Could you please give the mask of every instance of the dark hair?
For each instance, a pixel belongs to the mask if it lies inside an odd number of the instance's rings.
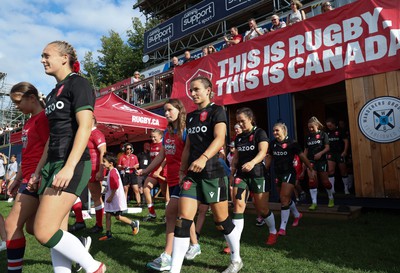
[[[198,80],[201,81],[205,88],[210,88],[211,90],[210,94],[210,98],[211,100],[214,96],[214,92],[212,91],[213,89],[212,83],[210,79],[204,76],[198,76],[190,80],[191,83]]]
[[[186,123],[186,117],[187,113],[185,108],[182,102],[178,99],[170,99],[164,104],[171,104],[174,108],[178,109],[179,112],[177,120],[178,120],[177,125],[177,133],[180,138],[182,138],[184,129],[185,129]],[[168,130],[171,135],[174,134],[174,129],[171,123],[168,123],[168,127],[167,125]]]
[[[42,97],[43,96],[39,96],[39,93],[35,86],[28,82],[21,82],[16,84],[11,88],[10,95],[16,93],[22,93],[23,98],[24,97],[27,97],[31,95],[35,95],[34,96],[39,102],[42,108],[45,108],[45,102]]]
[[[108,162],[113,164],[114,167],[118,166],[117,165],[117,160],[116,156],[112,153],[111,152],[107,152],[103,155],[103,159],[107,160]]]
[[[327,118],[325,123],[328,123],[329,122],[337,126],[338,124],[337,120],[336,119],[332,117],[329,117]]]
[[[246,107],[242,107],[242,108],[237,109],[236,114],[237,115],[243,114],[247,116],[250,120],[251,118],[251,123],[254,127],[256,124],[256,119],[253,112],[250,108]]]

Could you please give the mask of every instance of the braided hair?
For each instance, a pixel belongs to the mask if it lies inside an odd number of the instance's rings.
[[[53,44],[57,46],[59,51],[61,54],[65,54],[68,56],[69,60],[69,64],[72,71],[76,73],[79,73],[80,69],[80,65],[78,61],[77,54],[75,49],[72,45],[65,41],[54,41],[48,44]]]

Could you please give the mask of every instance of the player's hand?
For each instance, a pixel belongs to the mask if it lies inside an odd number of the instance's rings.
[[[205,157],[201,155],[201,156],[196,160],[189,166],[188,171],[193,171],[191,172],[199,173],[203,170],[205,166],[207,161],[206,157]]]
[[[61,191],[67,188],[73,176],[74,172],[74,168],[66,166],[64,166],[54,177],[52,184],[53,189],[54,189],[57,191]]]
[[[248,162],[242,165],[242,171],[245,172],[249,172],[253,169],[255,164],[251,161]]]
[[[100,171],[96,173],[96,181],[102,181],[104,178],[103,172],[101,171]]]
[[[318,153],[314,155],[314,160],[319,160],[320,159],[322,155],[319,153]]]
[[[7,194],[10,196],[15,196],[21,183],[21,180],[14,180],[12,184],[10,184],[7,190]]]
[[[41,179],[41,176],[39,174],[33,173],[29,181],[28,182],[26,189],[31,192],[37,192],[39,188],[39,184]]]

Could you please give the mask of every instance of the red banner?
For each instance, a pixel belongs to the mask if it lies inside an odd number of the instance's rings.
[[[204,75],[212,79],[215,96],[214,100],[217,104],[224,105],[247,101],[324,86],[348,79],[396,70],[400,69],[400,1],[384,0],[364,0],[352,3],[287,27],[196,60],[175,68],[174,73],[174,81],[172,97],[181,99],[189,110],[193,110],[194,106],[189,96],[190,80],[199,75]]]

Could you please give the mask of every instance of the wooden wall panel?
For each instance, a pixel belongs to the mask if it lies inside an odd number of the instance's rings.
[[[356,193],[358,197],[400,198],[400,141],[387,144],[376,143],[369,140],[360,132],[358,125],[358,114],[367,101],[380,96],[389,96],[400,97],[400,70],[386,73],[354,79],[346,80],[346,90],[351,140],[354,165],[354,174]],[[400,124],[400,117],[397,117],[396,122]]]

